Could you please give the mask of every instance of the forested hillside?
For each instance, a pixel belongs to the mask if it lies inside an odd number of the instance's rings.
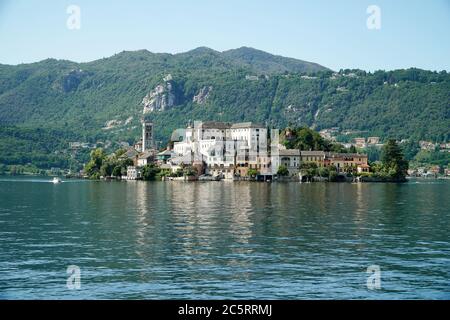
[[[335,72],[313,63],[273,55],[250,48],[242,48],[221,53],[207,48],[199,48],[182,54],[157,54],[146,51],[122,52],[111,57],[87,63],[79,63],[50,59],[35,63],[14,66],[0,65],[0,163],[30,162],[44,165],[46,161],[62,165],[68,162],[69,153],[63,154],[70,141],[88,142],[93,143],[111,141],[113,146],[118,142],[124,141],[132,143],[140,133],[139,125],[143,115],[154,121],[158,140],[164,145],[173,129],[185,126],[189,120],[254,121],[281,128],[288,125],[312,127],[317,130],[338,126],[340,132],[352,130],[364,136],[376,135],[383,139],[390,138],[442,142],[450,140],[450,75],[446,72],[434,72],[414,69],[369,73],[359,70],[343,70]]]

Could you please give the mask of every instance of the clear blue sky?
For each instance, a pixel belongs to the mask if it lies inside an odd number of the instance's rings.
[[[145,1],[67,0],[0,0],[0,63],[9,64],[35,62],[49,57],[77,61],[89,61],[105,57],[124,50],[146,49],[153,52],[183,52],[199,46],[207,46],[220,51],[243,46],[249,46],[273,53],[319,63],[335,70],[342,68],[358,68],[367,70],[407,68],[412,66],[432,70],[450,70],[450,0],[313,0],[309,1],[293,0],[149,0]],[[69,30],[66,26],[67,15],[66,10],[70,4],[77,4],[81,10],[81,30]],[[369,30],[366,25],[368,5],[379,5],[381,12],[381,30]]]

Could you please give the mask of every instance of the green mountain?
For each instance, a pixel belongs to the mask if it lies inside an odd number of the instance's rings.
[[[339,127],[340,132],[357,131],[359,135],[418,140],[425,139],[437,142],[449,141],[450,87],[450,75],[446,72],[434,72],[414,69],[369,73],[359,70],[342,70],[337,73],[314,63],[277,56],[250,48],[242,48],[221,52],[202,47],[181,54],[152,53],[145,50],[119,53],[111,57],[85,63],[49,59],[35,63],[13,66],[0,64],[0,163],[9,164],[37,163],[42,166],[67,166],[77,156],[68,150],[69,141],[102,143],[115,148],[120,141],[131,143],[139,136],[141,119],[144,115],[155,122],[157,138],[164,146],[173,129],[185,126],[189,120],[256,121],[281,128],[287,125],[304,125],[319,129]]]
[[[273,55],[263,51],[247,47],[242,47],[240,48],[226,51],[222,53],[223,56],[232,60],[242,65],[242,66],[250,68],[261,74],[299,73],[304,73],[322,71],[327,69],[322,66],[317,64],[296,59]]]

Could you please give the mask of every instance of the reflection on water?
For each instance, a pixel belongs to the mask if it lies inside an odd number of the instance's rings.
[[[428,298],[450,298],[449,196],[450,183],[445,181],[424,182],[403,184],[352,184],[244,183],[211,182],[205,183],[157,182],[98,182],[76,181],[57,185],[32,182],[28,179],[2,178],[0,182],[0,239],[2,246],[0,253],[0,298],[263,298],[360,298],[367,299]],[[382,290],[369,292],[366,287],[366,268],[374,264],[380,265],[382,273]],[[82,274],[81,291],[66,290],[66,267],[73,264],[80,266]]]

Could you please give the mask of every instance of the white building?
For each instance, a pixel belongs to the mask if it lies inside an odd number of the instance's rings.
[[[137,163],[138,167],[142,167],[153,162],[155,158],[155,150],[149,150],[144,152],[138,156]]]
[[[125,179],[128,180],[137,180],[142,178],[142,172],[140,168],[133,166],[128,166],[127,169],[127,175]]]
[[[248,167],[252,166],[258,169],[262,169],[270,164],[270,161],[262,161],[262,157],[268,157],[267,142],[267,130],[265,126],[249,122],[235,124],[219,122],[195,122],[194,127],[189,127],[182,133],[178,131],[174,133],[177,137],[181,137],[182,141],[174,143],[174,152],[179,156],[191,159],[191,161],[201,161],[205,163],[207,167],[207,172],[213,174],[221,174],[231,178],[234,176],[236,166],[240,165]]]

